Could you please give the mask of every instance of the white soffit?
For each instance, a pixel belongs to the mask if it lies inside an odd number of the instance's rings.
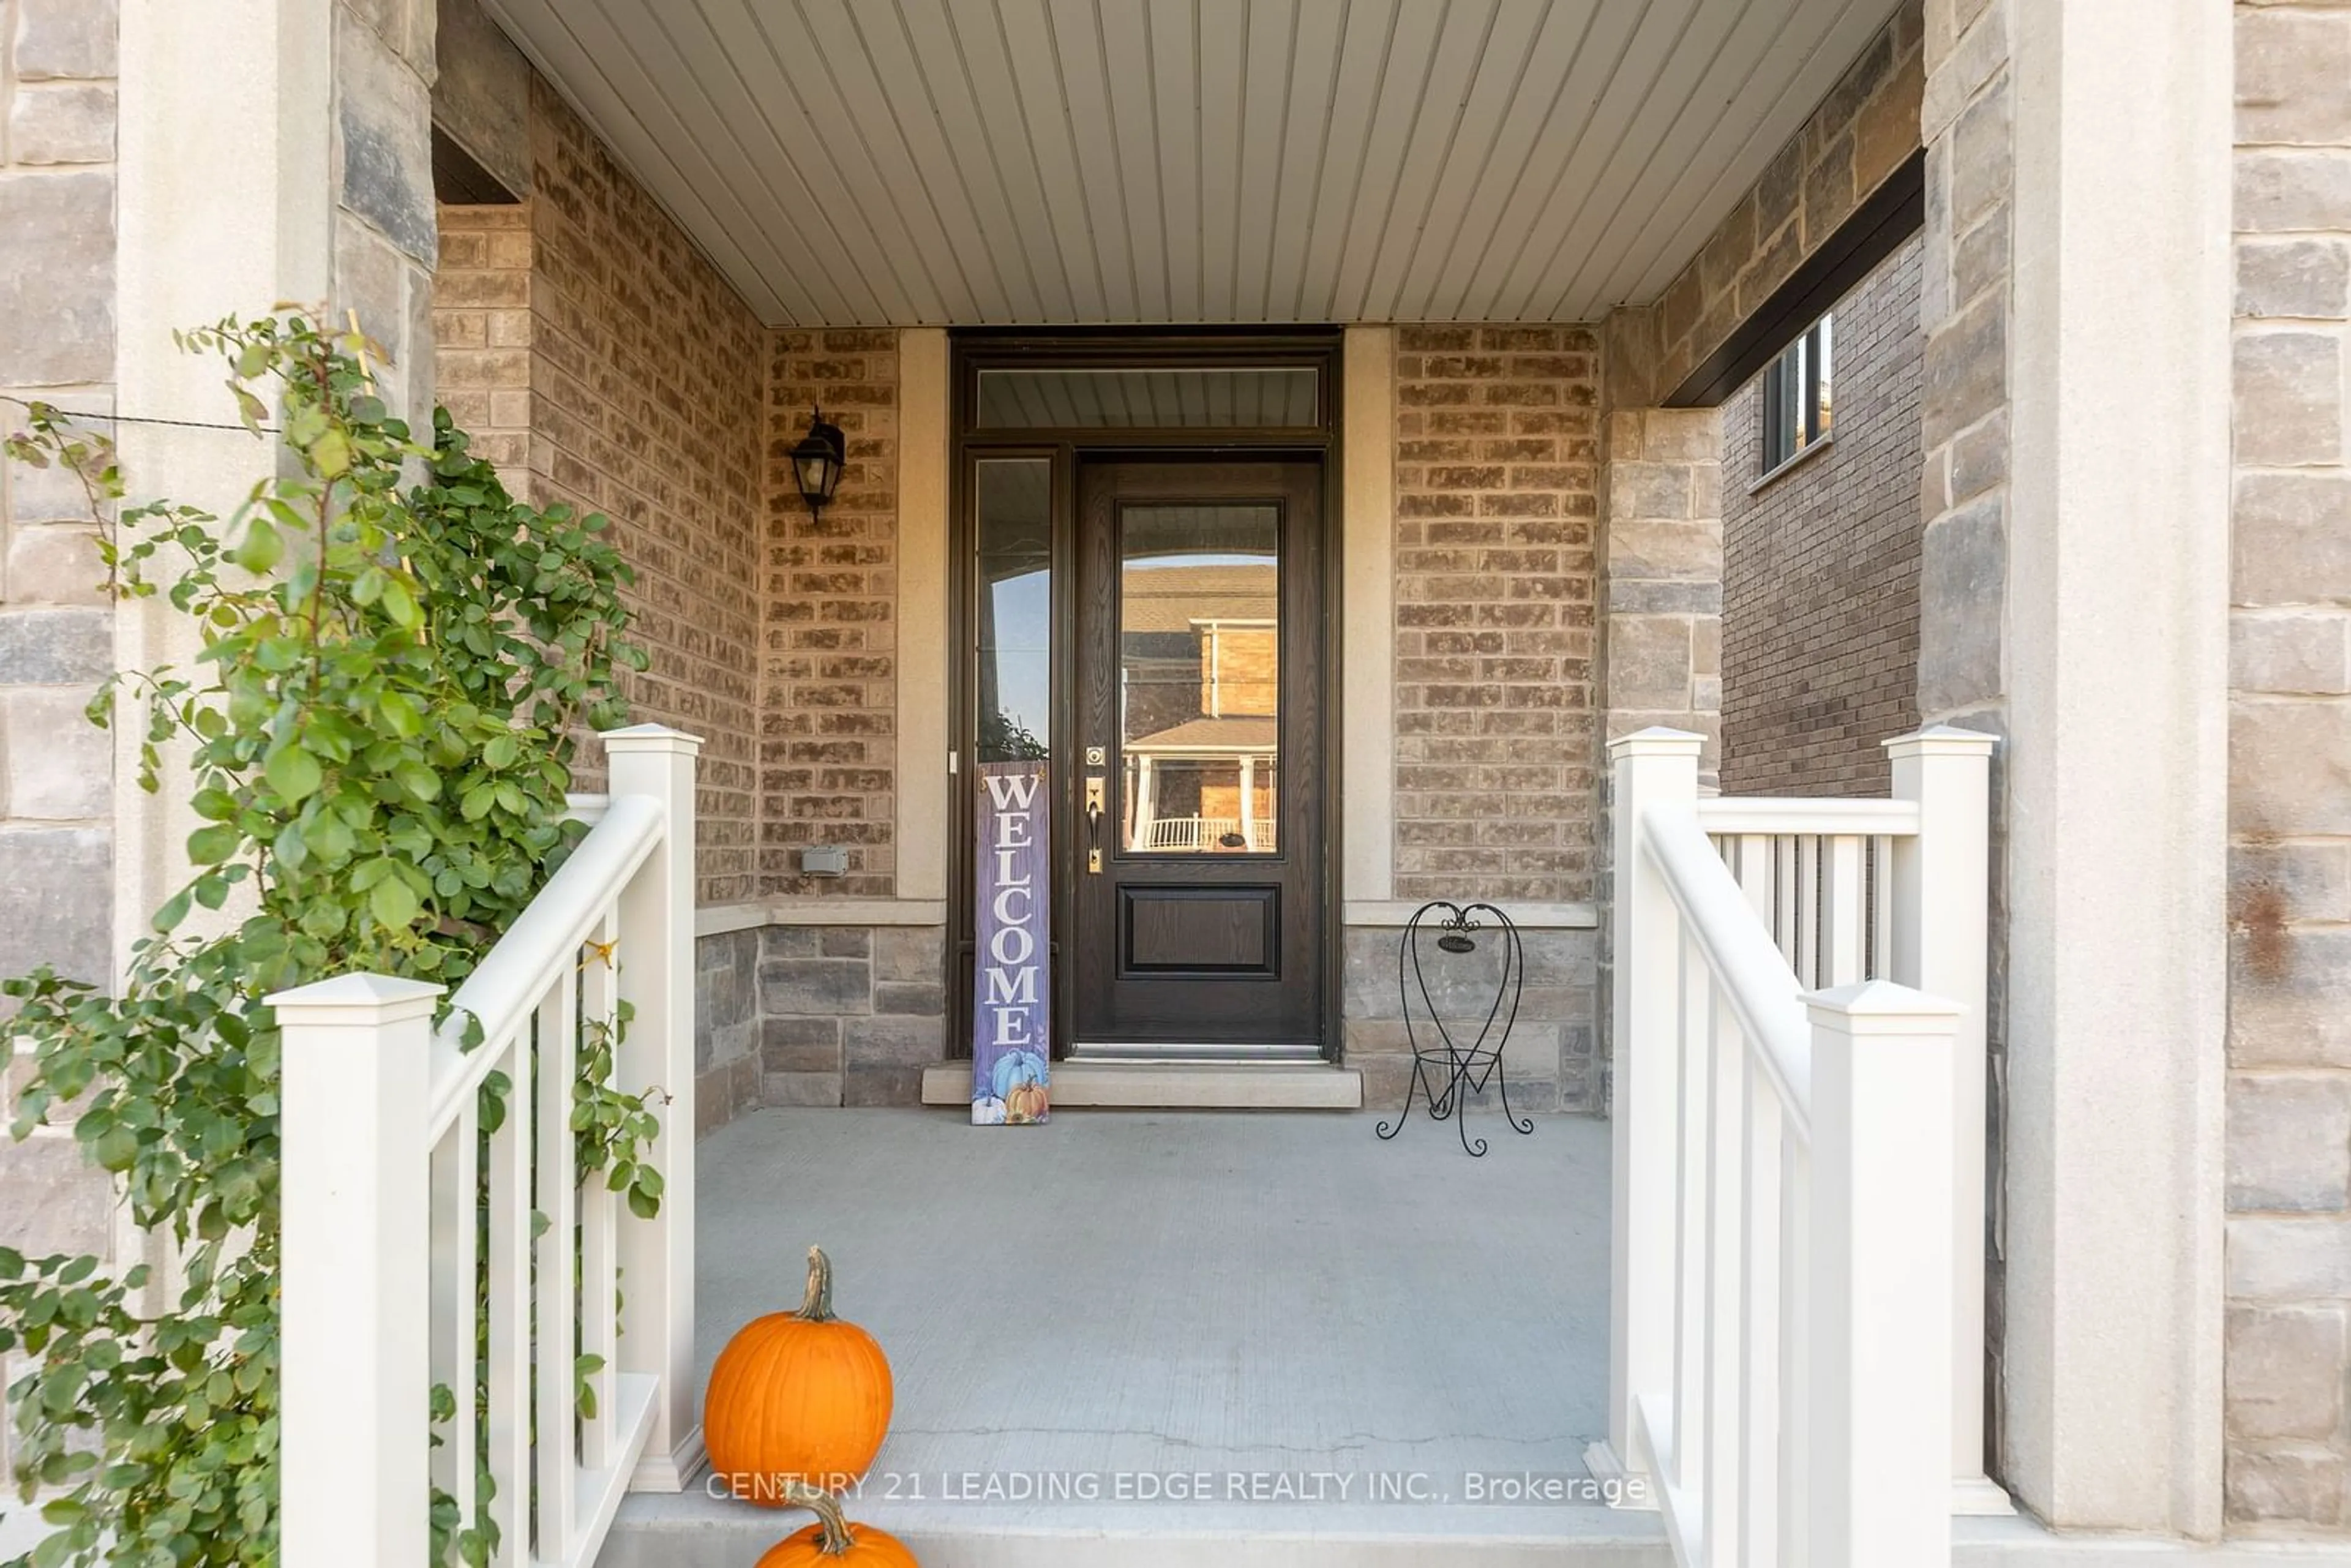
[[[487,8],[771,324],[1053,324],[1594,319],[1613,304],[1655,298],[1891,16],[1897,0],[485,0]]]

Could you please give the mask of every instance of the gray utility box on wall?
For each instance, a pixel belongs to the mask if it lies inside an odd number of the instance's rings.
[[[799,855],[799,867],[802,874],[808,876],[836,877],[845,875],[848,869],[848,852],[845,847],[837,845],[810,845],[802,849]]]

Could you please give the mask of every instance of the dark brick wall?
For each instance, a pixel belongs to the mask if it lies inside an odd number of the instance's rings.
[[[1722,789],[1726,793],[1807,795],[1881,794],[1890,780],[1880,741],[1917,726],[1922,335],[1919,327],[1920,242],[1915,236],[1835,306],[1834,313],[1834,432],[1830,444],[1761,488],[1761,376],[1740,391],[1725,409]]]

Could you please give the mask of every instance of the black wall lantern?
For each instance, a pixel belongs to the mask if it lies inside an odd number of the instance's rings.
[[[791,455],[795,478],[800,493],[814,517],[820,515],[821,507],[832,499],[845,465],[845,439],[840,427],[824,420],[820,410],[812,407],[810,424],[807,434],[793,447]]]

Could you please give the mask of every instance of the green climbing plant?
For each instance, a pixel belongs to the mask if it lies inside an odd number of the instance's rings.
[[[185,794],[202,825],[186,841],[191,873],[160,907],[113,995],[44,968],[4,985],[18,1009],[6,1025],[26,1054],[12,1134],[61,1125],[119,1186],[133,1221],[169,1246],[172,1270],[0,1249],[0,1345],[30,1367],[10,1387],[16,1482],[53,1530],[19,1564],[152,1568],[276,1562],[278,1489],[279,1037],[262,998],[332,974],[368,968],[456,983],[532,896],[580,833],[564,817],[576,735],[620,722],[619,673],[645,667],[619,595],[630,576],[598,517],[516,503],[443,412],[421,440],[376,395],[366,342],[294,312],[183,333],[183,349],[222,357],[241,423],[282,449],[273,472],[227,517],[164,500],[129,504],[111,444],[79,420],[44,403],[19,403],[8,459],[69,469],[88,488],[110,591],[125,599],[159,599],[200,632],[201,651],[183,667],[119,674],[90,706],[94,722],[138,726],[141,788]],[[655,1090],[581,1079],[570,1118],[584,1169],[602,1172],[641,1214],[658,1205],[661,1177],[642,1159]],[[435,1505],[435,1556],[485,1557],[484,1526]]]

